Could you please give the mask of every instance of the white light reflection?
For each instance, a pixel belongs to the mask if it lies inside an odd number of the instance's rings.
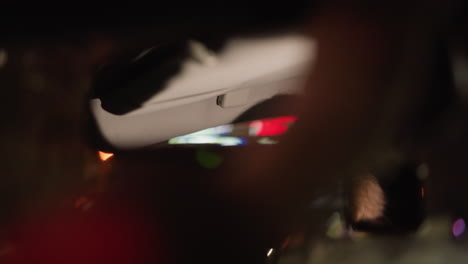
[[[273,253],[274,249],[272,248],[271,247],[267,254],[267,257],[271,257],[269,256]]]
[[[233,137],[225,136],[230,134],[233,130],[234,125],[223,125],[221,126],[213,127],[189,134],[173,138],[168,141],[168,144],[217,144],[223,146],[230,146],[245,145],[247,140],[239,137]]]
[[[246,144],[246,140],[242,138],[236,137],[225,137],[205,135],[199,135],[197,136],[184,136],[173,138],[168,141],[169,144],[217,144],[223,146],[233,146],[244,145]]]

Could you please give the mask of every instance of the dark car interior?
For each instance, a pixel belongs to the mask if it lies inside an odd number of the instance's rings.
[[[140,264],[153,263],[266,263],[275,264],[324,263],[465,263],[468,258],[466,224],[468,220],[466,162],[467,136],[467,5],[461,0],[331,1],[244,1],[169,3],[154,8],[142,2],[123,7],[113,6],[95,14],[60,8],[51,13],[44,3],[33,16],[12,12],[0,17],[0,82],[4,99],[2,105],[0,203],[0,263]]]

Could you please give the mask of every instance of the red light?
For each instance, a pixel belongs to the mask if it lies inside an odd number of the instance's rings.
[[[251,134],[257,136],[275,136],[280,135],[286,132],[289,128],[290,124],[297,120],[297,116],[282,116],[284,117],[273,118],[254,121],[250,123]]]

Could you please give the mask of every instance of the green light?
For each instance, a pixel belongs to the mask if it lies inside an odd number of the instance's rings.
[[[200,166],[204,168],[211,169],[218,168],[222,163],[224,159],[220,154],[208,151],[202,149],[198,149],[196,152],[196,159]]]

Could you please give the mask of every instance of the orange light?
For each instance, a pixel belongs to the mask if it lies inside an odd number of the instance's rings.
[[[115,155],[112,153],[107,153],[100,151],[98,151],[99,156],[101,160],[101,161],[105,161],[112,157],[113,156]]]

